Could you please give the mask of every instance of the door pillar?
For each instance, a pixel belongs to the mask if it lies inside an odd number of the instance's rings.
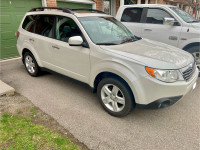
[[[137,4],[141,4],[141,0],[137,0]]]

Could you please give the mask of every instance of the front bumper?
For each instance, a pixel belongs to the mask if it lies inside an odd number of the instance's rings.
[[[195,85],[198,78],[198,69],[196,68],[195,72],[189,81],[179,81],[172,83],[166,83],[158,80],[150,76],[147,76],[135,82],[137,82],[138,83],[134,83],[138,85],[136,89],[136,96],[134,92],[134,96],[136,97],[136,105],[138,108],[163,108],[171,105],[175,103],[183,97],[194,88]]]
[[[182,95],[180,96],[171,97],[163,98],[159,99],[150,103],[146,105],[142,104],[136,104],[137,109],[138,108],[145,109],[151,109],[164,108],[174,104],[175,103],[183,97]]]

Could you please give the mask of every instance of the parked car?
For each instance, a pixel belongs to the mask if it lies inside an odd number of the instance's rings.
[[[196,61],[198,67],[200,67],[200,21],[198,21],[184,11],[175,6],[170,5],[152,4],[139,4],[137,5],[125,5],[120,7],[117,13],[116,18],[120,21],[127,27],[129,28],[134,35],[145,38],[161,42],[177,47],[186,51],[192,54]]]
[[[17,34],[17,47],[18,51],[21,56],[26,69],[29,74],[34,77],[38,76],[41,70],[45,68],[59,73],[88,84],[96,91],[100,102],[104,109],[113,116],[124,116],[131,112],[136,106],[142,108],[163,108],[173,104],[180,99],[190,91],[196,87],[196,81],[198,77],[198,70],[192,55],[177,48],[161,43],[146,39],[142,39],[135,36],[120,22],[113,17],[96,10],[79,9],[53,8],[58,10],[45,11],[45,7],[33,9],[25,15],[19,27]]]

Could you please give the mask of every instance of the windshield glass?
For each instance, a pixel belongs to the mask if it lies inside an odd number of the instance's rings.
[[[123,24],[112,17],[81,17],[79,18],[78,18],[81,23],[89,36],[94,43],[98,45],[115,45],[124,43],[128,42],[132,42],[138,40]]]
[[[176,7],[170,7],[176,14],[182,18],[185,22],[189,23],[198,22],[198,21],[186,12]]]

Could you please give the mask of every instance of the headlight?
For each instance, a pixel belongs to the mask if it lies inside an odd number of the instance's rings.
[[[146,70],[148,74],[157,79],[161,81],[168,82],[174,82],[178,80],[182,80],[182,77],[179,70],[163,70],[155,69],[147,67],[145,67]]]

